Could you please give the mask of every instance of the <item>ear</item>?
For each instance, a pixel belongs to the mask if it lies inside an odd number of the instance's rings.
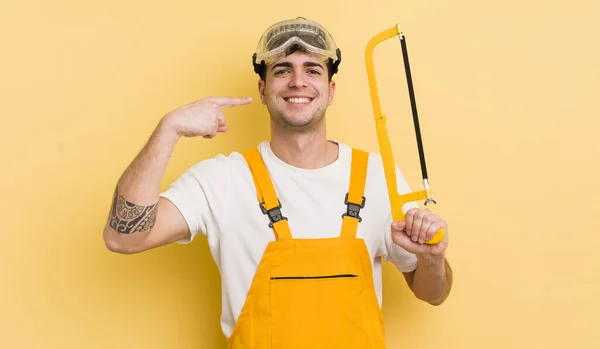
[[[266,105],[266,97],[264,92],[265,90],[265,86],[266,82],[261,79],[259,79],[258,84],[259,96],[260,94],[261,101],[263,105]]]
[[[329,84],[329,103],[327,104],[331,105],[332,104],[335,93],[336,84],[334,80],[332,80]]]

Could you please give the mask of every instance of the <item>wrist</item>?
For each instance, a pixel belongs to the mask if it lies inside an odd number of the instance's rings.
[[[416,256],[419,264],[431,266],[440,265],[444,264],[445,256],[434,255],[424,254],[417,254]]]
[[[163,137],[164,137],[171,141],[177,141],[181,136],[177,128],[176,123],[170,115],[171,114],[166,114],[160,121],[156,129],[156,133]]]
[[[152,143],[162,148],[173,149],[177,142],[180,137],[178,134],[171,121],[163,118],[158,124],[151,137],[148,143]]]

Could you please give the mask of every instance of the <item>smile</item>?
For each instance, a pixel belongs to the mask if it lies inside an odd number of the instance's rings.
[[[289,98],[284,98],[285,101],[289,103],[298,104],[303,104],[310,103],[312,100],[312,98],[304,97],[293,97]]]

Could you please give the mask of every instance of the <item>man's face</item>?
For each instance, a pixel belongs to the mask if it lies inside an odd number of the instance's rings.
[[[296,128],[309,128],[319,123],[324,115],[328,105],[332,102],[335,90],[335,82],[329,82],[326,64],[315,56],[302,52],[297,51],[288,56],[284,56],[266,68],[265,81],[259,80],[259,90],[262,103],[266,105],[274,121]]]

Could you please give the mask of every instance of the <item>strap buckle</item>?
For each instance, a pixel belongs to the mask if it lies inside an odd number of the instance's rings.
[[[364,208],[366,199],[363,195],[362,199],[362,203],[360,204],[349,202],[348,201],[348,194],[349,196],[348,192],[345,197],[344,203],[347,205],[347,209],[346,213],[342,215],[342,218],[346,216],[352,217],[358,219],[359,223],[360,222],[362,221],[362,217],[359,215],[361,208]]]
[[[262,202],[260,204],[261,211],[265,214],[268,215],[269,219],[270,219],[269,228],[273,228],[273,224],[282,220],[288,220],[288,218],[283,216],[281,209],[282,207],[280,201],[278,200],[279,205],[275,207],[268,210],[266,209],[265,204],[266,203]]]

